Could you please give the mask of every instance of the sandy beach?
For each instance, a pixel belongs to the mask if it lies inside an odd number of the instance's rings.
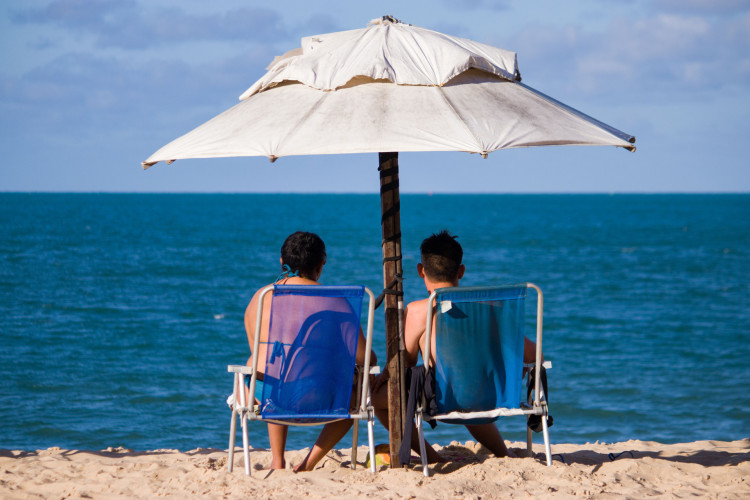
[[[531,497],[638,498],[649,497],[750,498],[750,442],[750,438],[732,442],[704,441],[668,445],[655,442],[634,441],[606,444],[558,444],[553,447],[553,467],[545,467],[538,452],[536,458],[494,458],[474,442],[454,443],[438,449],[441,455],[454,461],[432,467],[433,477],[424,478],[414,459],[410,467],[402,469],[381,468],[375,476],[363,467],[350,470],[350,450],[338,449],[331,452],[312,473],[295,474],[291,470],[271,471],[263,470],[270,462],[270,451],[259,449],[251,451],[252,475],[248,477],[243,473],[241,452],[235,456],[235,470],[231,474],[226,471],[227,454],[221,449],[199,449],[183,452],[173,450],[135,451],[119,448],[99,451],[65,450],[56,448],[34,451],[0,450],[0,499],[58,498],[218,498],[241,497],[280,498],[343,498],[366,497],[389,498],[522,498]],[[289,451],[286,458],[293,464],[301,460],[307,450]],[[367,447],[360,447],[357,454],[364,459]],[[511,443],[511,448],[521,448],[523,443]]]

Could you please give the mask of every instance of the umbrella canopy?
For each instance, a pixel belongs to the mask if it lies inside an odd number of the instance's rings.
[[[390,151],[463,151],[485,155],[498,149],[552,145],[612,145],[634,150],[634,137],[612,128],[521,83],[515,53],[472,41],[397,22],[391,18],[372,21],[367,28],[303,38],[301,47],[275,59],[268,68],[268,73],[242,94],[240,103],[157,151],[142,164],[146,168],[158,162],[189,158],[207,158],[241,156],[267,156],[271,159],[291,155],[359,153]]]
[[[635,138],[619,131],[522,84],[515,53],[402,23],[387,15],[370,23],[367,28],[302,38],[302,46],[274,59],[265,75],[240,96],[240,103],[157,151],[142,163],[143,168],[177,159],[246,156],[267,156],[273,161],[280,156],[379,152],[381,195],[387,369],[390,374],[388,388],[391,465],[398,466],[398,452],[403,424],[403,320],[401,246],[397,151],[463,151],[486,155],[498,149],[553,145],[611,145],[634,151]]]

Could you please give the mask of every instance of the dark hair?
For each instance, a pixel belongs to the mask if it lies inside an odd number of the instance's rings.
[[[424,240],[420,247],[422,263],[424,267],[425,272],[430,279],[443,282],[454,282],[458,277],[459,269],[462,263],[463,251],[461,245],[456,241],[457,237],[452,235],[446,230],[443,230],[438,233],[432,235]]]
[[[300,276],[310,279],[317,278],[313,275],[317,269],[326,259],[326,254],[325,245],[322,239],[317,235],[313,233],[298,231],[287,237],[281,248],[281,252],[282,266],[287,265],[291,268],[292,272],[298,272]]]

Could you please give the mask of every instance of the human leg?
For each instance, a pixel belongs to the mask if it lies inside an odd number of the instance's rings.
[[[498,457],[502,457],[511,456],[499,431],[493,422],[488,424],[474,425],[465,425],[465,426],[473,437],[481,444],[487,448]]]
[[[387,391],[387,385],[382,383],[372,395],[371,399],[375,412],[376,416],[386,430],[389,430]],[[410,447],[412,451],[421,455],[419,439],[416,425],[413,421],[409,423],[412,427]],[[434,449],[429,442],[425,441],[426,449],[426,454],[428,463],[436,463],[445,462]]]
[[[316,442],[306,457],[294,468],[295,472],[306,471],[312,471],[320,460],[340,441],[352,426],[353,421],[348,419],[334,422],[325,425],[322,430]]]
[[[274,423],[268,423],[268,432],[272,455],[272,461],[270,469],[284,469],[286,465],[284,455],[285,451],[285,447],[288,431],[288,426]]]
[[[523,357],[524,363],[534,363],[536,358],[536,343],[528,338],[524,337],[524,353]]]
[[[372,379],[371,384],[372,391],[371,394],[371,403],[374,409],[375,415],[384,427],[388,430],[388,412],[387,389],[387,385],[384,381],[378,383],[377,379]]]

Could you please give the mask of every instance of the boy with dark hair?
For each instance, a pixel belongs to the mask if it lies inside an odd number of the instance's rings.
[[[452,236],[445,230],[424,239],[420,247],[421,259],[423,268],[427,268],[432,279],[444,282],[452,282],[462,277],[463,273],[463,267],[462,263],[463,251],[461,245],[456,241],[457,236]]]
[[[295,232],[286,239],[282,245],[280,262],[283,270],[274,284],[307,285],[320,285],[319,280],[326,261],[325,244],[317,234],[306,232]],[[348,431],[352,424],[352,420],[341,420],[325,425],[313,447],[303,461],[295,467],[294,471],[312,471],[316,465]],[[271,469],[283,469],[286,465],[284,455],[288,426],[279,424],[268,423],[269,438],[272,454]],[[263,287],[255,293],[246,310],[244,319],[246,331],[251,351],[253,347],[259,297]],[[266,359],[266,355],[271,305],[271,300],[265,300],[261,317],[260,342],[257,354],[260,360]],[[364,364],[366,342],[360,329],[359,340],[357,344],[356,359],[357,364]],[[265,368],[264,362],[259,362],[258,367],[258,381],[262,382]],[[376,355],[372,351],[370,359],[374,366],[377,362]],[[253,352],[247,362],[247,366],[254,366]]]

